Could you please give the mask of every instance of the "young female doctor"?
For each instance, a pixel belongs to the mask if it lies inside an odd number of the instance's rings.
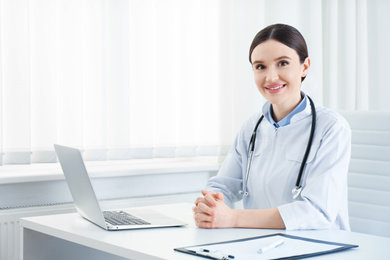
[[[202,192],[203,196],[196,199],[193,209],[195,222],[200,228],[221,228],[230,227],[288,229],[323,229],[328,228],[349,230],[347,195],[347,174],[350,157],[351,131],[347,122],[336,112],[313,103],[309,97],[301,91],[301,83],[307,75],[310,65],[306,43],[299,31],[289,25],[275,24],[265,28],[256,35],[250,48],[249,57],[253,69],[255,85],[267,101],[263,107],[262,112],[254,115],[245,122],[235,139],[233,144],[217,175],[209,180],[206,187]],[[232,209],[233,202],[243,200],[244,209]]]

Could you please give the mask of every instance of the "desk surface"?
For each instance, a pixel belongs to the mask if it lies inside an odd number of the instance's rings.
[[[211,243],[276,233],[283,233],[317,239],[359,245],[357,249],[352,249],[337,253],[316,257],[316,259],[390,259],[390,238],[351,232],[331,230],[290,231],[263,229],[201,229],[196,227],[192,215],[191,204],[154,205],[152,208],[165,214],[174,216],[185,221],[190,224],[184,227],[164,228],[121,231],[106,231],[84,219],[76,213],[24,218],[19,221],[23,231],[32,231],[75,243],[86,247],[96,249],[113,255],[131,259],[166,259],[179,260],[202,259],[201,258],[174,251],[174,248],[200,244]],[[30,240],[26,239],[23,246],[25,251],[29,246]]]

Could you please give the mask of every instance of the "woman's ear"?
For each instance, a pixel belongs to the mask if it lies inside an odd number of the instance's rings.
[[[308,70],[310,66],[310,59],[307,57],[302,65],[302,78],[306,77]]]

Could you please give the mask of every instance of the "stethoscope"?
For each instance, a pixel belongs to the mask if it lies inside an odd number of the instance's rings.
[[[296,199],[299,195],[302,189],[301,182],[302,175],[311,147],[313,139],[314,132],[316,124],[316,112],[315,107],[313,102],[309,96],[306,97],[309,99],[312,115],[312,121],[310,135],[306,150],[300,168],[298,176],[296,182],[295,186],[292,190],[292,199]],[[247,166],[245,178],[243,185],[243,189],[239,191],[239,194],[242,195],[248,196],[249,194],[247,190],[247,185],[250,172],[251,165],[253,157],[254,147],[255,149],[256,134],[258,127],[263,119],[265,115],[262,115],[256,124],[250,140],[248,150],[249,156],[249,160]]]

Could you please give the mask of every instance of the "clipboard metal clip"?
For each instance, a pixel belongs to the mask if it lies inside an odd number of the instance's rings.
[[[229,260],[234,259],[234,256],[225,254],[221,251],[220,250],[212,251],[206,249],[202,249],[202,248],[196,251],[196,253],[197,255],[204,256],[214,259],[225,260]]]

